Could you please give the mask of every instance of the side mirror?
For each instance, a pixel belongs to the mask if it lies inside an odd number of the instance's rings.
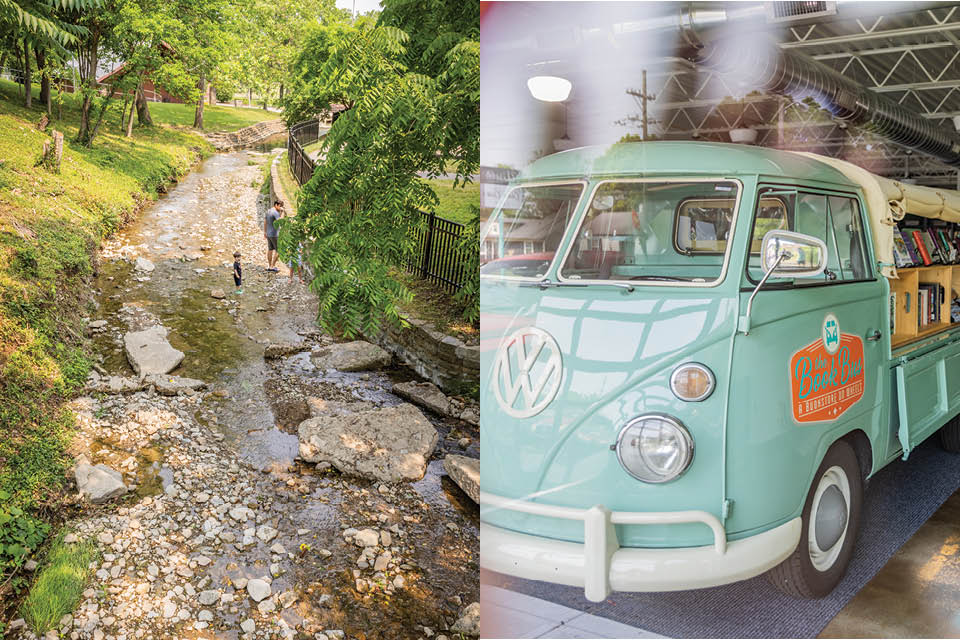
[[[818,238],[799,233],[781,230],[771,230],[764,235],[762,246],[762,260],[764,273],[777,277],[811,278],[821,275],[826,268],[827,256],[827,245]]]
[[[778,277],[810,278],[818,276],[825,271],[827,259],[827,248],[824,242],[814,237],[799,233],[781,230],[771,230],[764,235],[762,245],[762,259],[764,274],[749,298],[745,314],[738,318],[738,332],[749,335],[751,324],[752,305],[756,295],[771,276]]]

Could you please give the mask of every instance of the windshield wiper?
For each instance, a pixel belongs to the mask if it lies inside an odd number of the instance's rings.
[[[628,278],[631,280],[645,280],[668,281],[689,281],[691,278],[670,276],[654,275],[639,275]]]
[[[581,283],[571,282],[554,282],[548,279],[533,283],[522,283],[518,286],[525,287],[535,287],[544,290],[551,287],[577,287],[600,286],[610,286],[624,289],[629,292],[635,291],[634,287],[628,284],[613,282],[585,282]]]

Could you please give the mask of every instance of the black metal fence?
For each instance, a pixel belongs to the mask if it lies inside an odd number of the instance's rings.
[[[414,257],[405,264],[406,269],[424,279],[434,283],[450,293],[455,293],[462,287],[468,274],[465,273],[464,258],[458,248],[464,229],[464,225],[429,213],[418,212],[421,222],[414,233],[417,248]],[[319,119],[298,123],[289,129],[287,149],[290,172],[302,187],[312,177],[316,164],[304,151],[304,147],[322,139]]]
[[[310,180],[314,171],[315,163],[304,150],[304,147],[320,140],[320,120],[312,120],[297,124],[289,129],[287,149],[290,172],[301,187]]]
[[[422,278],[438,285],[449,292],[454,293],[462,287],[465,278],[464,257],[460,255],[458,248],[464,229],[464,225],[426,212],[418,212],[421,224],[414,233],[417,247],[414,258],[405,265],[408,270]]]

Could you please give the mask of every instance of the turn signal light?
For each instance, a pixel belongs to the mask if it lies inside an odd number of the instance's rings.
[[[715,379],[710,369],[700,363],[686,363],[674,370],[670,380],[671,389],[675,396],[683,401],[696,402],[704,400],[714,391]]]

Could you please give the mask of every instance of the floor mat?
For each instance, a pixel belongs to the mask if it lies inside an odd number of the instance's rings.
[[[860,535],[846,575],[831,595],[819,600],[799,600],[780,594],[762,576],[726,586],[683,592],[632,594],[615,592],[603,603],[591,603],[584,598],[582,589],[495,575],[497,585],[670,637],[745,638],[814,637],[883,566],[887,561],[960,486],[960,456],[943,452],[935,436],[913,451],[908,461],[895,461],[872,478],[866,489]]]

